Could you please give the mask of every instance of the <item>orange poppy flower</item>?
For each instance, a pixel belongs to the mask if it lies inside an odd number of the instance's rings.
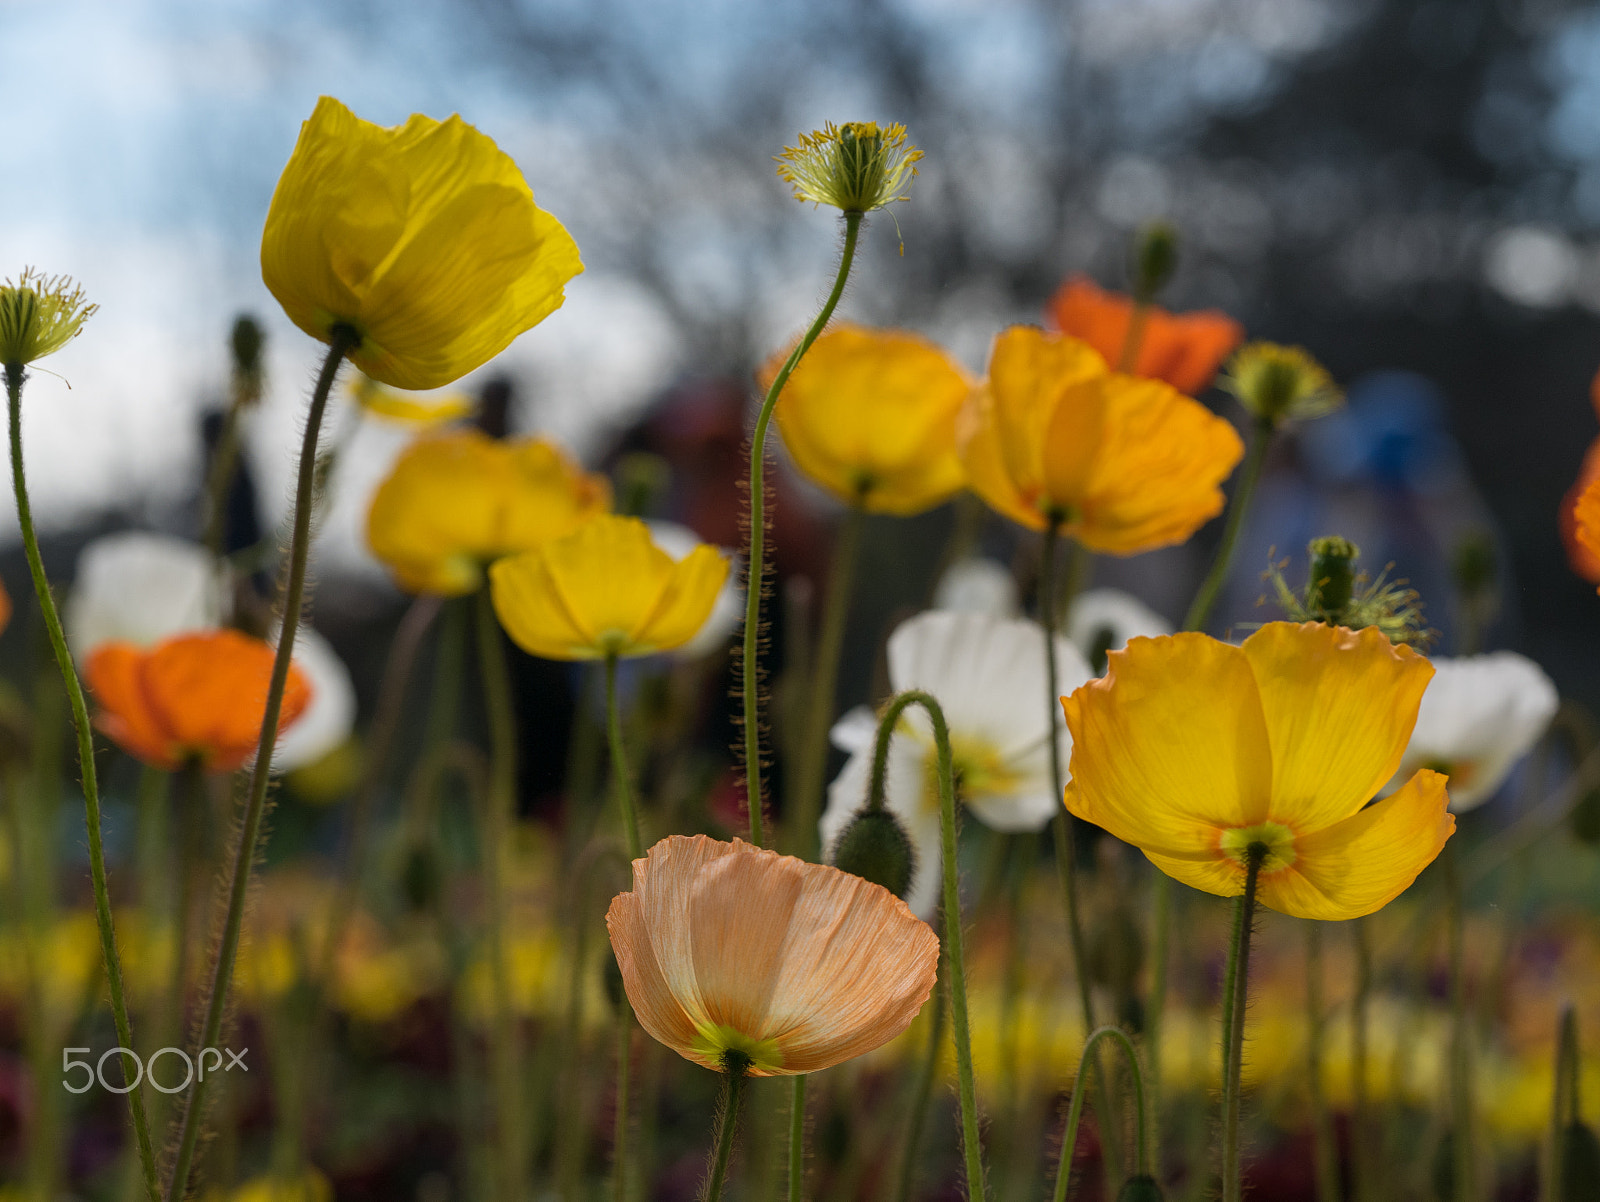
[[[1218,309],[1175,314],[1154,306],[1147,307],[1132,375],[1163,380],[1189,396],[1207,388],[1223,361],[1244,340],[1243,326]],[[1131,297],[1102,290],[1085,276],[1073,276],[1066,281],[1046,305],[1047,315],[1056,328],[1093,346],[1113,367],[1121,362],[1135,303]]]
[[[1580,537],[1578,510],[1581,498],[1600,475],[1600,438],[1596,438],[1586,452],[1576,481],[1564,496],[1559,513],[1559,528],[1571,566],[1577,574],[1593,583],[1600,584],[1600,535],[1600,525],[1592,514],[1587,526],[1591,533],[1587,540]],[[1590,399],[1600,417],[1600,372],[1596,373],[1590,385]]]
[[[629,1000],[646,1032],[681,1055],[715,1071],[725,1070],[730,1054],[747,1058],[752,1077],[816,1072],[873,1050],[903,1032],[928,999],[934,985],[939,943],[932,930],[884,888],[841,870],[756,848],[739,840],[727,843],[702,836],[669,836],[633,862],[634,890],[614,897],[606,921]]]
[[[193,760],[210,772],[234,771],[248,762],[257,750],[275,653],[271,645],[229,628],[174,636],[146,649],[121,640],[102,644],[89,655],[84,674],[99,706],[95,724],[125,751],[151,766],[172,771]],[[279,732],[299,717],[311,701],[312,689],[299,668],[291,665],[282,703]]]

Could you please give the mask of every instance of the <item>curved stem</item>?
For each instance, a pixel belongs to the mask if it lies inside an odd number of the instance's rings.
[[[290,555],[283,584],[282,627],[274,660],[255,763],[251,775],[249,793],[235,851],[226,917],[215,959],[198,1047],[215,1046],[220,1037],[240,934],[250,874],[257,852],[257,842],[265,810],[271,762],[304,594],[309,545],[317,441],[329,393],[345,354],[359,344],[359,335],[342,324],[333,329],[328,350],[313,391],[300,453]],[[187,1191],[189,1174],[202,1122],[207,1081],[197,1080],[187,1095],[173,1172],[167,1187],[167,1202],[181,1202]]]
[[[204,543],[213,560],[221,560],[226,532],[228,500],[234,478],[239,446],[240,402],[235,398],[224,415],[223,425],[213,452],[206,488],[207,506]]]
[[[805,716],[790,841],[795,855],[805,860],[817,856],[818,830],[828,753],[828,735],[833,715],[837,680],[865,514],[858,504],[848,510],[834,545],[820,627],[807,695]]]
[[[758,847],[764,846],[762,768],[757,655],[761,606],[765,585],[765,451],[767,430],[776,401],[790,374],[829,320],[844,290],[854,255],[863,214],[845,214],[845,238],[835,282],[824,306],[770,384],[752,433],[749,482],[750,528],[747,561],[747,597],[741,662],[742,712],[747,801],[751,843]]]
[[[1230,502],[1223,532],[1212,566],[1194,598],[1184,622],[1183,629],[1189,631],[1200,630],[1205,626],[1229,572],[1236,544],[1262,470],[1276,427],[1270,419],[1257,419],[1252,428],[1251,439],[1244,466]]]
[[[713,1163],[702,1197],[702,1202],[719,1202],[725,1182],[740,1110],[747,1085],[744,1066],[738,1066],[723,1073],[724,1086],[718,1121]]]
[[[1240,1137],[1240,1112],[1244,1022],[1248,992],[1248,972],[1259,872],[1267,850],[1264,844],[1252,843],[1247,850],[1245,889],[1236,902],[1233,931],[1224,996],[1224,1068],[1223,1089],[1222,1202],[1242,1202],[1242,1184]]]
[[[1100,1040],[1110,1038],[1121,1046],[1128,1061],[1132,1083],[1136,1123],[1136,1155],[1135,1174],[1148,1176],[1150,1169],[1148,1120],[1143,1078],[1136,1050],[1131,1038],[1119,1027],[1105,1026],[1097,1029],[1087,1038],[1075,1073],[1068,1116],[1065,1126],[1053,1197],[1054,1202],[1064,1202],[1070,1181],[1073,1156],[1086,1092],[1081,1087],[1086,1068],[1098,1072],[1091,1064]],[[1102,1126],[1109,1126],[1112,1120],[1110,1115],[1102,1115]]]
[[[113,924],[102,837],[99,794],[94,757],[93,732],[81,683],[77,676],[40,555],[26,483],[21,440],[21,395],[25,377],[22,363],[4,364],[8,406],[11,465],[18,518],[30,573],[56,663],[68,696],[76,735],[85,802],[86,825],[95,911],[113,1018],[121,1048],[134,1048],[125,994],[123,972]],[[153,1200],[160,1194],[142,1087],[129,1090],[128,1099],[146,1195]]]
[[[802,1202],[804,1177],[806,1074],[797,1074],[792,1078],[788,1154],[788,1202]]]
[[[965,974],[957,853],[955,799],[949,733],[941,706],[933,696],[920,690],[909,690],[894,697],[880,716],[876,738],[874,772],[869,799],[871,809],[883,808],[884,775],[879,769],[886,759],[888,741],[903,711],[911,705],[919,705],[929,714],[936,746],[941,825],[941,847],[947,962],[963,1136],[963,1148],[969,1195],[972,1202],[985,1202],[986,1193],[974,1079]]]
[[[918,1165],[918,1151],[937,1068],[947,1009],[943,979],[936,981],[933,999],[934,1006],[927,1049],[916,1080],[909,1116],[896,1202],[909,1202]],[[940,978],[947,976],[947,963],[941,938]],[[936,920],[935,933],[941,933],[942,921]]]
[[[627,849],[630,862],[644,855],[638,825],[629,764],[623,739],[616,686],[617,658],[614,654],[607,656],[604,662],[607,728],[613,777],[613,784],[622,818]]]

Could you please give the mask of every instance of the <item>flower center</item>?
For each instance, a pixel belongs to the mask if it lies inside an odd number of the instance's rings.
[[[784,1057],[776,1039],[756,1039],[725,1024],[708,1024],[697,1028],[691,1047],[694,1052],[724,1066],[741,1056],[746,1060],[748,1069],[771,1072],[783,1069]]]
[[[1223,830],[1219,838],[1219,848],[1226,855],[1244,867],[1248,867],[1250,847],[1258,843],[1267,849],[1260,863],[1260,875],[1269,875],[1287,868],[1297,859],[1294,832],[1285,825],[1270,821],[1250,826]]]
[[[952,773],[958,797],[969,797],[975,794],[1003,794],[1015,791],[1018,784],[1018,775],[996,746],[987,739],[950,732]],[[924,761],[923,806],[930,812],[938,812],[939,805],[938,757],[930,739]]]

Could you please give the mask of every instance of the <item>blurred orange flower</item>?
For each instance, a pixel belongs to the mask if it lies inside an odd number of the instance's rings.
[[[171,771],[194,759],[208,771],[225,772],[241,767],[256,753],[275,653],[271,645],[232,629],[177,635],[146,649],[120,640],[101,644],[89,655],[85,670],[86,680],[99,706],[95,724],[125,751],[149,765]],[[298,667],[291,666],[283,697],[279,726],[280,732],[299,717],[311,701],[313,690]]]
[[[960,445],[971,488],[998,512],[1036,531],[1054,522],[1062,532],[1095,551],[1127,555],[1182,541],[1224,507],[1220,486],[1243,455],[1243,445],[1232,425],[1164,382],[1107,371],[1104,358],[1085,342],[1028,325],[1005,329],[995,340],[986,381],[975,391],[962,415]]]
[[[391,569],[402,589],[458,596],[473,592],[482,584],[484,565],[510,553],[536,549],[610,508],[610,484],[603,476],[587,474],[553,442],[538,437],[497,441],[476,430],[460,430],[418,439],[402,455],[376,492],[368,514],[367,535],[371,551]]]
[[[840,870],[763,850],[737,840],[729,844],[700,835],[664,838],[633,864],[634,891],[616,895],[607,913],[607,925],[629,999],[645,1031],[680,1055],[713,1070],[724,1071],[730,1054],[747,1058],[752,1077],[816,1072],[873,1050],[903,1032],[925,1003],[934,985],[939,943],[932,930],[886,889]]]
[[[13,614],[13,604],[8,592],[5,588],[3,582],[0,582],[0,632],[8,626]]]
[[[1580,533],[1579,508],[1583,497],[1596,479],[1600,479],[1600,438],[1596,438],[1587,449],[1576,481],[1564,496],[1559,513],[1559,530],[1572,568],[1579,575],[1592,583],[1600,584],[1600,512],[1596,512],[1596,503],[1591,502],[1586,535]],[[1590,400],[1600,418],[1600,372],[1597,372],[1590,385]]]
[[[1146,309],[1132,374],[1166,381],[1181,392],[1192,396],[1208,387],[1222,362],[1244,340],[1243,326],[1218,309],[1175,314],[1152,305]],[[1103,290],[1084,275],[1070,277],[1047,303],[1047,315],[1057,329],[1091,344],[1112,365],[1120,365],[1135,305],[1133,298]]]

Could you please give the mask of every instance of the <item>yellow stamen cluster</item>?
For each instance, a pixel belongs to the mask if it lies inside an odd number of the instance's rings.
[[[847,214],[864,214],[908,198],[906,190],[917,173],[915,163],[923,157],[922,152],[907,142],[904,125],[894,124],[882,129],[875,122],[850,122],[838,127],[829,122],[822,130],[800,135],[798,148],[787,148],[778,159],[778,176],[793,186],[796,200],[832,205]]]
[[[15,283],[8,279],[0,287],[0,362],[9,367],[19,367],[58,351],[80,332],[84,321],[98,309],[98,305],[87,303],[82,289],[64,275],[45,277],[30,267],[25,269]]]
[[[1246,345],[1235,354],[1221,383],[1223,388],[1234,395],[1244,407],[1257,417],[1276,423],[1289,419],[1311,418],[1330,412],[1342,403],[1343,395],[1325,369],[1302,348],[1257,341]]]

